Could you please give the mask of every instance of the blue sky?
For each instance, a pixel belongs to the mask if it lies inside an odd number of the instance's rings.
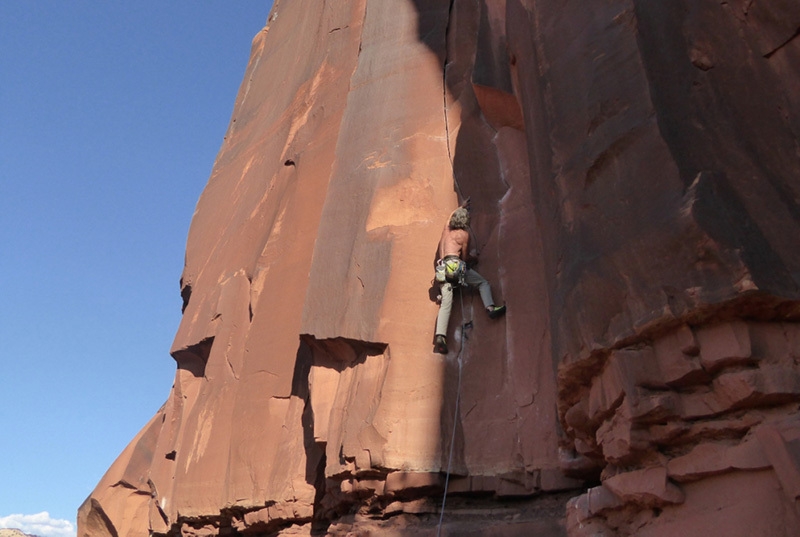
[[[80,0],[3,0],[0,4],[0,311],[0,527],[36,528],[41,537],[73,536],[76,510],[123,448],[167,399],[176,367],[168,352],[180,319],[179,281],[190,219],[223,139],[248,59],[252,37],[264,26],[272,2],[266,0],[93,2]]]

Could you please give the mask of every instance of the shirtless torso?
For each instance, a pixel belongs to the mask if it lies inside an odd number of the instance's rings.
[[[469,233],[463,229],[451,229],[447,224],[443,231],[439,246],[439,258],[443,258],[450,255],[454,255],[459,257],[463,260],[467,260],[469,243]]]
[[[453,299],[453,291],[454,287],[468,286],[477,288],[484,306],[490,318],[494,319],[504,315],[506,305],[495,307],[489,282],[473,269],[465,267],[460,262],[457,270],[451,269],[450,279],[458,273],[457,282],[447,280],[446,267],[449,263],[437,264],[437,274],[436,281],[441,282],[441,301],[437,319],[434,346],[435,353],[448,354],[446,336]],[[462,205],[452,213],[445,226],[438,245],[438,256],[440,260],[450,256],[455,256],[467,263],[476,261],[477,253],[469,251],[470,234],[468,230],[469,222],[469,198]]]

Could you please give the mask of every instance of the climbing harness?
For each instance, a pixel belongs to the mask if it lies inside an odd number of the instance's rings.
[[[463,295],[462,287],[459,285],[459,300],[461,305],[462,321],[460,347],[457,355],[458,373],[458,380],[457,385],[455,407],[453,419],[453,427],[451,436],[447,468],[441,509],[436,536],[440,537],[448,490],[457,426],[459,413],[461,393],[463,364],[462,355],[465,343],[468,338],[467,333],[467,329],[472,327],[472,321],[465,321]]]
[[[465,280],[467,269],[466,263],[458,256],[452,255],[447,255],[444,259],[440,259],[437,263],[436,268],[436,281],[440,283],[448,282],[452,284],[461,286],[465,285]]]

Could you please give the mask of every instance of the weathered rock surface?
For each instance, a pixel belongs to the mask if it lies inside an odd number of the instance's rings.
[[[81,536],[342,535],[435,535],[445,485],[448,495],[442,531],[447,535],[796,535],[800,533],[800,290],[800,7],[790,1],[628,0],[568,2],[549,0],[278,0],[265,29],[257,36],[227,136],[192,221],[181,290],[186,308],[171,351],[179,368],[167,403],[124,451],[78,512]],[[479,269],[509,310],[501,321],[488,321],[477,298],[466,291],[454,309],[447,358],[432,353],[431,340],[437,308],[430,282],[437,240],[446,216],[465,196],[471,196]]]
[[[0,537],[36,537],[25,533],[20,530],[16,529],[0,529]]]

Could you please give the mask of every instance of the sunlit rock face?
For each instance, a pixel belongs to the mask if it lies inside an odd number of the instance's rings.
[[[13,529],[0,529],[0,537],[32,537],[27,534],[22,532],[21,530]]]
[[[79,511],[80,536],[357,534],[416,535],[449,535],[795,535],[800,533],[800,401],[798,276],[800,272],[800,7],[790,1],[622,0],[579,2],[540,0],[282,0],[275,3],[266,28],[256,36],[229,130],[192,221],[182,282],[185,312],[171,351],[179,367],[167,403],[123,452]],[[509,312],[502,320],[488,320],[476,293],[457,293],[445,357],[432,352],[437,290],[431,283],[438,239],[448,214],[467,196],[472,199],[472,232],[481,271]]]

